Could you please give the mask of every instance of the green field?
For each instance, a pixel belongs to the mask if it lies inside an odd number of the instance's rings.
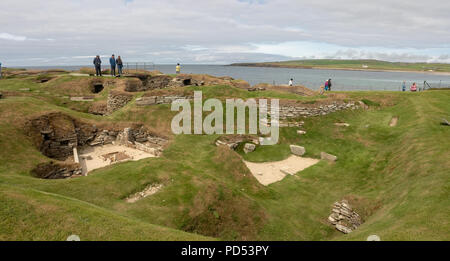
[[[318,69],[331,69],[354,70],[376,70],[399,71],[428,72],[430,71],[435,72],[450,72],[450,64],[438,63],[417,63],[395,62],[391,62],[375,60],[346,60],[324,59],[315,59],[313,60],[298,60],[274,62],[256,63],[240,63],[232,64],[232,66],[244,66],[267,67],[295,68]]]
[[[324,116],[304,119],[307,134],[300,137],[297,133],[298,128],[280,128],[280,143],[274,146],[259,146],[254,153],[244,154],[241,147],[235,151],[213,145],[218,135],[171,135],[170,122],[174,114],[168,105],[137,107],[133,101],[120,110],[108,116],[98,116],[86,113],[87,104],[68,101],[60,96],[69,91],[58,88],[62,83],[84,78],[64,75],[46,83],[38,84],[34,75],[0,80],[0,92],[9,93],[0,102],[0,240],[65,240],[69,235],[76,234],[83,240],[363,240],[375,233],[383,240],[450,240],[450,126],[439,125],[443,117],[450,120],[450,90],[426,91],[418,93],[383,92],[339,92],[345,99],[357,101],[364,100],[370,108],[337,112]],[[26,120],[50,111],[63,113],[78,119],[93,122],[142,122],[149,128],[165,133],[170,139],[170,144],[161,157],[117,164],[93,172],[87,177],[59,180],[46,180],[33,177],[30,172],[36,164],[50,161],[33,144],[22,128]],[[295,175],[266,187],[259,184],[243,163],[241,157],[250,161],[262,162],[284,159],[290,155],[289,144],[296,144],[306,147],[306,157],[320,158],[320,152],[325,151],[338,156],[338,161],[332,164],[323,161]],[[204,98],[238,97],[243,98],[261,97],[287,99],[307,103],[330,98],[325,96],[305,97],[276,91],[252,92],[228,86],[204,86],[200,87],[186,87],[187,91],[202,90]],[[333,203],[344,198],[348,199],[365,221],[358,229],[347,235],[337,232],[327,221]],[[131,204],[125,202],[125,197],[154,182],[163,183],[165,187],[156,194]],[[399,117],[398,126],[389,127],[389,123],[393,116]],[[351,124],[348,128],[335,126],[334,122],[345,122]],[[105,100],[107,95],[103,93],[96,96],[95,101]],[[114,84],[103,91],[115,89]],[[29,87],[30,91],[18,91]],[[136,93],[135,98],[144,94]]]

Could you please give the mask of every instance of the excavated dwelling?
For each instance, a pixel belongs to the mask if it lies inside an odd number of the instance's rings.
[[[36,148],[40,150],[42,154],[54,160],[49,163],[43,163],[38,165],[32,172],[36,177],[50,179],[57,179],[81,176],[86,175],[92,170],[120,162],[132,160],[138,160],[151,157],[156,157],[160,155],[168,141],[167,139],[153,135],[140,124],[131,124],[131,126],[125,128],[106,126],[98,126],[75,119],[67,115],[60,113],[49,113],[33,119],[27,122],[25,129],[28,135],[32,140]]]

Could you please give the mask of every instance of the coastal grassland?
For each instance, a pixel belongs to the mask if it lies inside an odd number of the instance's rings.
[[[406,71],[415,71],[419,72],[423,71],[446,72],[450,72],[450,64],[438,63],[415,63],[395,62],[391,62],[376,60],[353,60],[319,59],[314,59],[312,60],[298,60],[274,62],[256,63],[243,63],[231,64],[234,66],[245,66],[268,67],[294,68],[317,69],[325,69],[370,70]]]
[[[173,135],[170,131],[170,122],[175,112],[171,112],[169,105],[137,107],[133,101],[106,118],[72,110],[39,93],[32,92],[28,95],[10,96],[0,100],[0,202],[0,240],[63,240],[73,233],[85,240],[237,240],[365,240],[369,234],[377,234],[384,240],[449,240],[449,153],[450,129],[438,123],[450,115],[450,91],[429,91],[419,93],[373,92],[351,92],[339,93],[352,100],[366,100],[369,110],[342,111],[325,116],[304,119],[307,135],[299,136],[296,128],[280,128],[280,144],[267,147],[259,146],[254,153],[244,154],[241,147],[236,152],[213,145],[218,135]],[[28,118],[51,111],[59,111],[81,120],[100,123],[141,122],[154,131],[170,138],[170,144],[161,157],[123,163],[96,170],[86,177],[63,180],[44,180],[31,177],[30,170],[39,163],[51,161],[40,153],[23,131],[23,125]],[[259,162],[281,160],[290,155],[289,144],[305,145],[308,157],[319,158],[320,152],[324,151],[338,156],[338,162],[330,164],[324,161],[282,181],[265,187],[259,184],[240,159]],[[364,224],[349,235],[342,235],[326,222],[333,202],[347,198],[365,220]],[[276,92],[250,92],[226,86],[205,87],[187,87],[189,91],[202,90],[204,98],[236,97],[247,98],[267,97],[297,99],[302,102],[314,102],[328,97],[306,97]],[[125,198],[153,183],[163,184],[163,188],[156,194],[131,204],[125,202]],[[0,87],[16,89],[33,87],[33,81],[13,82],[14,88],[1,80]],[[398,126],[389,127],[389,122],[393,116],[399,117]],[[348,122],[350,127],[335,127],[334,122]]]

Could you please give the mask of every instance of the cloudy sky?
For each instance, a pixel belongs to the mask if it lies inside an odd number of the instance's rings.
[[[182,63],[225,64],[235,62],[247,62],[313,58],[364,58],[400,61],[450,62],[450,1],[446,0],[305,0],[106,0],[1,0],[0,17],[0,61],[5,66],[34,65],[79,65],[90,64],[94,55],[99,54],[105,57],[113,53],[120,54],[127,61],[135,61],[161,63]]]

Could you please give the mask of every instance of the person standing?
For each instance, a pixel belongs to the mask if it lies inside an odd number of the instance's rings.
[[[289,81],[289,86],[293,86],[293,80],[292,77]]]
[[[2,64],[0,61],[0,78],[2,78]]]
[[[328,91],[331,91],[331,85],[332,87],[331,79],[328,79],[327,83],[328,81]]]
[[[116,69],[116,62],[114,54],[112,54],[111,58],[109,60],[111,68],[111,74],[112,76],[116,76],[115,67]]]
[[[96,76],[102,76],[101,67],[101,63],[102,63],[99,55],[98,55],[94,58],[93,63],[95,67],[96,72]]]
[[[181,67],[179,63],[177,63],[176,70],[176,74],[180,74],[181,71]]]
[[[118,75],[121,76],[122,74],[123,63],[121,57],[122,56],[118,56],[117,61],[116,59],[116,63],[118,68]]]
[[[405,92],[406,90],[406,83],[407,82],[403,81],[402,86],[402,91]]]
[[[326,80],[324,86],[325,91],[328,91],[328,80]]]

